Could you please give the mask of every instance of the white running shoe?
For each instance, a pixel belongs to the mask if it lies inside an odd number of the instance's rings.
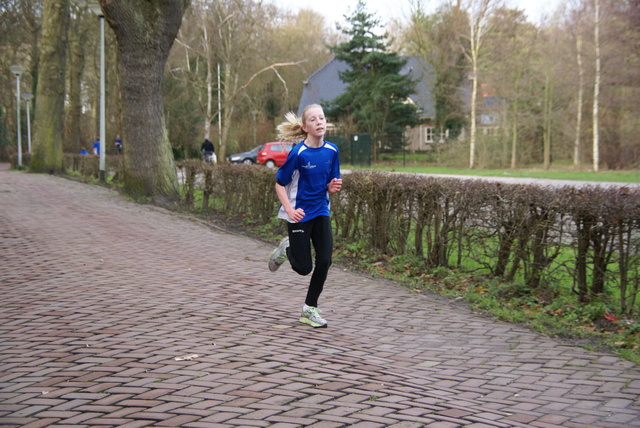
[[[308,324],[315,328],[323,328],[327,327],[327,321],[320,316],[320,310],[316,307],[312,307],[305,304],[303,308],[301,316],[299,320],[300,322]]]
[[[289,247],[289,238],[285,236],[281,241],[279,245],[272,253],[269,260],[268,265],[269,269],[273,272],[277,271],[280,266],[288,259],[286,251],[287,247]]]

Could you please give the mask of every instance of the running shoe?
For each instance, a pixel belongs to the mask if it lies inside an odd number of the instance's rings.
[[[304,305],[301,316],[299,320],[300,322],[308,324],[315,328],[323,328],[327,327],[327,321],[320,316],[320,312],[321,312],[318,308]]]
[[[282,240],[279,245],[272,253],[269,260],[268,265],[269,269],[273,272],[277,271],[280,266],[288,259],[287,255],[286,250],[289,245],[289,238],[285,236]]]

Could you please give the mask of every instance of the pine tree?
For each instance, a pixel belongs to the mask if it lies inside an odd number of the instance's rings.
[[[340,78],[348,85],[345,92],[332,101],[326,107],[327,117],[354,122],[358,132],[364,132],[376,135],[383,133],[402,133],[408,127],[415,126],[418,122],[416,105],[406,102],[415,90],[415,84],[408,75],[401,75],[400,71],[407,62],[396,53],[388,51],[385,41],[388,35],[377,35],[373,31],[381,23],[375,16],[366,12],[366,4],[360,0],[354,12],[347,20],[350,26],[341,29],[343,34],[350,36],[350,40],[329,48],[336,58],[347,63],[350,68],[340,74]]]

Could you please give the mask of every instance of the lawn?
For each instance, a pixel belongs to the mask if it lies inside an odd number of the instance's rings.
[[[640,170],[608,170],[595,173],[589,170],[562,169],[546,170],[542,169],[543,168],[490,170],[454,168],[435,166],[412,165],[408,163],[406,166],[402,166],[402,161],[397,164],[391,164],[387,163],[363,167],[347,165],[341,165],[342,169],[388,171],[442,175],[497,177],[531,178],[584,181],[630,183],[640,183]]]

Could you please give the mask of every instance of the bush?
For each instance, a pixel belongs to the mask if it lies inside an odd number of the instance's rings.
[[[478,180],[425,177],[416,175],[363,172],[352,172],[345,178],[342,191],[332,196],[332,214],[336,244],[348,250],[358,248],[359,256],[371,260],[382,258],[387,261],[400,256],[411,258],[410,274],[428,273],[443,267],[474,271],[514,285],[514,294],[532,296],[541,303],[549,302],[561,294],[575,295],[580,303],[586,304],[594,299],[615,297],[616,312],[628,315],[637,313],[640,278],[640,190],[624,188],[562,188],[507,184]],[[185,201],[193,203],[193,192],[198,186],[215,200],[212,208],[229,216],[243,216],[261,224],[267,224],[275,215],[278,204],[274,191],[275,171],[258,166],[238,165],[208,165],[201,162],[184,162],[187,179]],[[207,199],[202,208],[212,209]],[[196,184],[198,175],[204,179]],[[527,292],[516,290],[525,286]]]

